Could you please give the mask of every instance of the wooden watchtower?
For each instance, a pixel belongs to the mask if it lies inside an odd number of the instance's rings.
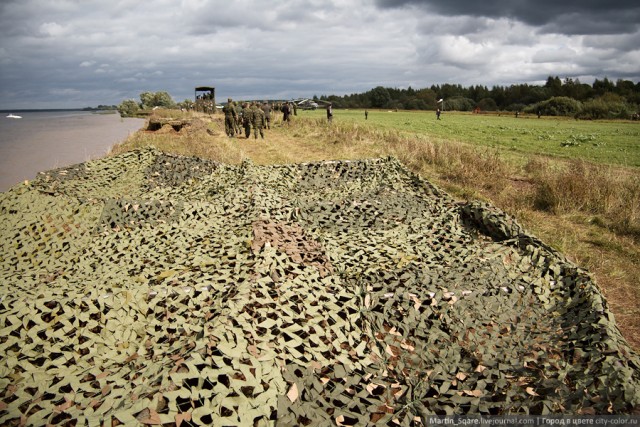
[[[212,114],[216,112],[215,93],[215,87],[200,86],[195,88],[195,107],[196,111]]]

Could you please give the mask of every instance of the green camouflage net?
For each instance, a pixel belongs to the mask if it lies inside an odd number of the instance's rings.
[[[0,425],[314,425],[423,425],[430,414],[587,414],[632,413],[640,403],[640,361],[621,336],[601,292],[587,273],[523,230],[511,217],[483,203],[460,204],[431,184],[408,172],[394,159],[326,162],[283,166],[227,165],[145,149],[40,174],[31,184],[17,186],[0,195],[2,229],[0,319]]]

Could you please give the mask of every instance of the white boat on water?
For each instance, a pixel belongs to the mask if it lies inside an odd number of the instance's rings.
[[[21,117],[23,116],[15,115],[11,113],[12,114],[7,115],[6,118],[19,119],[23,118]]]

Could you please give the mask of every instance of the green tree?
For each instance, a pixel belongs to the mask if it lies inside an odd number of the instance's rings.
[[[490,93],[486,86],[484,86],[476,85],[469,88],[468,93],[469,91],[469,97],[475,101],[479,101],[481,100],[489,97]]]
[[[592,87],[596,95],[602,95],[607,92],[613,92],[615,87],[613,83],[606,77],[602,80],[595,79],[595,80]]]
[[[379,86],[370,91],[370,98],[371,106],[377,108],[382,108],[386,107],[391,99],[391,97],[388,90],[381,86]]]
[[[154,95],[156,95],[152,92],[145,91],[140,94],[140,105],[142,109],[149,109],[153,108],[154,104],[153,103]]]
[[[420,109],[434,109],[436,104],[436,95],[434,91],[430,89],[422,89],[416,92],[416,96],[421,102],[417,104],[420,105]]]
[[[153,103],[152,107],[175,108],[176,104],[170,95],[165,91],[158,91],[153,96]]]
[[[475,102],[471,99],[460,96],[456,96],[451,98],[445,99],[443,103],[444,105],[442,109],[448,111],[454,110],[457,111],[472,111],[475,106]]]
[[[151,109],[155,107],[170,108],[176,108],[176,104],[170,95],[166,91],[152,92],[145,91],[140,94],[141,108],[146,109]]]
[[[502,109],[507,106],[506,105],[507,97],[505,88],[502,86],[495,86],[491,89],[490,96],[496,103],[498,107],[498,109]]]
[[[561,79],[557,76],[553,77],[549,76],[545,85],[545,88],[547,88],[549,92],[549,93],[552,97],[557,96],[561,96],[562,94],[562,83]]]
[[[132,99],[128,99],[123,101],[117,108],[118,111],[122,117],[130,117],[135,116],[135,114],[141,109],[136,101]]]
[[[616,93],[626,98],[628,98],[632,96],[634,92],[635,86],[633,82],[628,80],[617,79],[616,84]]]
[[[477,102],[477,107],[482,111],[496,111],[498,108],[496,103],[493,99],[493,98],[486,97]]]

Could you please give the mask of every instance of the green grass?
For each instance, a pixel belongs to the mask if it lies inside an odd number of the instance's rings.
[[[430,111],[418,112],[377,110],[369,111],[369,118],[365,122],[363,110],[334,110],[334,121],[353,121],[380,128],[398,130],[407,135],[424,135],[499,149],[503,153],[517,158],[535,154],[567,159],[579,159],[607,165],[613,165],[636,168],[640,167],[640,123],[627,121],[580,121],[572,119],[552,117],[543,117],[539,119],[535,116],[522,115],[518,118],[510,114],[478,114],[451,112],[442,113],[441,120],[436,120],[435,112]],[[324,110],[298,112],[298,117],[303,118],[309,117],[318,118],[325,116]]]

